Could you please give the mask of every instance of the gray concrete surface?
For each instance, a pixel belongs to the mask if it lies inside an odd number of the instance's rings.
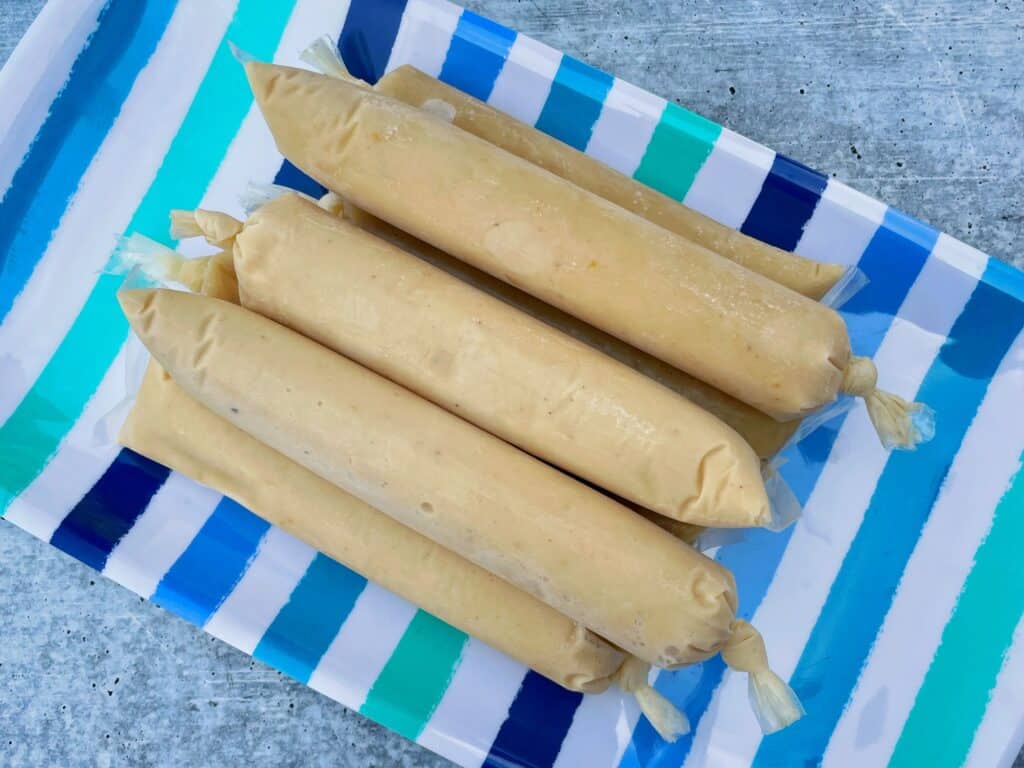
[[[474,0],[471,8],[574,54],[848,182],[996,255],[1023,266],[1024,222],[1019,196],[1024,169],[1024,7],[1019,0],[903,0],[896,2],[846,2],[842,0],[762,0],[755,2],[564,0]],[[0,766],[125,766],[342,766],[348,768],[441,766],[447,763],[167,615],[8,524],[0,522]],[[0,0],[0,61],[5,60],[42,0]]]

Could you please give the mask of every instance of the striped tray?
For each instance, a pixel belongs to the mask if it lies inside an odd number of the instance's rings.
[[[675,105],[442,0],[84,0],[48,5],[0,76],[0,511],[14,523],[233,645],[462,765],[525,766],[883,765],[1008,765],[1024,737],[1024,561],[1018,551],[1024,536],[1024,407],[1024,277],[947,235]],[[250,179],[311,187],[276,151],[226,43],[230,40],[258,57],[296,64],[298,50],[324,31],[339,35],[342,53],[354,73],[372,81],[390,67],[414,64],[742,231],[807,256],[858,265],[872,282],[844,308],[856,352],[877,358],[885,387],[930,403],[939,415],[937,439],[915,453],[884,453],[860,407],[820,429],[790,451],[783,472],[807,510],[801,523],[780,534],[756,532],[718,555],[737,574],[743,616],[753,618],[767,637],[774,665],[801,695],[809,715],[793,728],[763,739],[747,706],[744,681],[727,673],[719,660],[659,676],[655,686],[687,710],[694,733],[668,746],[639,717],[631,702],[615,692],[584,698],[551,683],[356,575],[219,495],[105,440],[96,427],[123,397],[131,344],[113,296],[120,279],[100,273],[120,232],[141,232],[167,243],[167,209],[202,205],[236,212],[236,196]]]

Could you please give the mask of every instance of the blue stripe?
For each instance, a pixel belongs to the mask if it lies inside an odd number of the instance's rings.
[[[132,0],[112,0],[100,15],[97,28],[72,67],[67,83],[51,105],[50,111],[0,204],[0,323],[5,318],[43,256],[83,176],[115,120],[137,76],[154,51],[174,10],[174,3],[139,3]]]
[[[994,373],[1024,324],[1024,304],[984,282],[978,284],[924,379],[916,399],[930,404],[941,417],[935,439],[912,452],[894,452],[889,456],[862,523],[843,562],[790,682],[803,701],[809,715],[789,729],[765,738],[755,758],[755,765],[810,764],[819,761],[890,607],[894,592],[965,434],[975,416]]]
[[[167,468],[124,447],[103,474],[68,514],[51,537],[51,544],[97,570],[102,570],[111,552],[145,510],[153,497],[167,479],[169,472]]]
[[[318,553],[284,606],[263,636],[253,653],[254,657],[276,668],[300,682],[306,683],[351,611],[366,584],[365,579],[337,562]]]
[[[827,184],[828,177],[778,153],[757,197],[741,228],[743,233],[785,250],[794,250]]]
[[[527,768],[548,768],[554,764],[583,695],[566,689],[530,670],[526,675],[483,764],[484,768],[509,768],[513,766]]]
[[[925,263],[937,236],[935,231],[897,211],[889,210],[857,265],[868,275],[869,283],[842,309],[853,345],[859,354],[870,356],[875,354],[886,332]],[[660,673],[655,688],[683,707],[695,730],[670,745],[665,744],[645,720],[640,721],[635,729],[632,743],[620,764],[620,768],[641,768],[654,753],[668,765],[682,765],[693,745],[693,734],[722,679],[726,667],[718,656],[703,664],[699,676],[687,669]],[[744,539],[722,550],[717,560],[734,572],[740,601],[738,615],[750,619],[766,594],[788,545],[793,528],[778,533],[757,529],[746,532]],[[806,504],[822,472],[845,417],[840,417],[819,429],[787,451],[781,473],[801,504]]]
[[[612,85],[613,77],[567,55],[563,55],[549,94],[536,124],[538,129],[581,151],[585,151],[602,109],[604,100]]]
[[[406,5],[406,0],[352,0],[339,38],[338,47],[346,66],[352,75],[374,84],[385,72]]]
[[[273,180],[274,184],[285,186],[317,199],[326,194],[327,189],[301,171],[289,161],[285,159]]]
[[[440,73],[439,79],[484,102],[489,98],[495,82],[505,62],[516,35],[514,31],[467,10],[462,12]]]
[[[269,524],[229,498],[224,497],[187,548],[160,581],[152,599],[156,603],[198,626],[203,626],[239,581],[256,552]]]
[[[1024,302],[1024,272],[1020,269],[1005,263],[989,258],[987,262],[987,266],[984,279],[991,285],[1023,302]]]

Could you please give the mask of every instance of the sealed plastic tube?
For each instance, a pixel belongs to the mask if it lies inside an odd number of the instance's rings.
[[[460,128],[661,226],[794,290],[815,299],[822,297],[842,274],[843,266],[814,261],[761,242],[732,229],[611,168],[597,160],[461,91],[434,78],[409,65],[404,65],[385,74],[372,88],[410,105],[440,114]],[[330,39],[322,38],[308,48],[303,55],[305,61],[325,74],[351,80]]]
[[[301,169],[370,213],[693,375],[780,420],[799,418],[832,402],[842,391],[864,398],[881,439],[889,446],[911,447],[928,435],[924,408],[876,390],[871,360],[852,356],[845,326],[837,313],[502,150],[430,114],[345,81],[286,67],[250,62],[245,65],[254,94],[280,150]]]
[[[394,244],[467,283],[509,304],[628,366],[681,395],[723,421],[739,433],[762,459],[771,459],[791,439],[804,422],[779,422],[746,404],[582,321],[417,239],[345,201],[334,193],[328,193],[317,202],[322,208],[346,219],[362,229]],[[294,191],[286,187],[250,184],[243,196],[245,210],[250,213],[271,200]],[[810,417],[816,426],[826,414],[816,413]]]
[[[462,485],[466,478],[479,478],[479,472],[460,477],[451,473],[416,475],[417,468],[407,461],[392,466],[387,448],[404,454],[401,443],[412,443],[413,457],[427,458],[429,464],[442,460],[425,442],[437,432],[416,430],[400,434],[391,431],[409,413],[408,407],[412,396],[397,388],[391,390],[397,399],[374,403],[372,397],[358,398],[359,379],[366,378],[351,370],[352,364],[282,327],[226,302],[171,291],[129,291],[119,296],[135,330],[154,354],[201,397],[209,396],[208,402],[224,417],[244,423],[249,431],[261,434],[272,445],[283,447],[307,465],[305,470],[270,450],[270,447],[252,436],[239,433],[235,426],[215,417],[205,421],[194,415],[182,423],[195,427],[191,437],[179,422],[150,444],[160,452],[183,446],[186,452],[198,448],[206,451],[206,461],[199,461],[194,469],[217,464],[232,469],[251,467],[253,457],[266,461],[277,455],[282,460],[245,474],[238,486],[243,503],[250,503],[258,513],[262,507],[245,496],[261,490],[275,495],[285,512],[274,511],[294,526],[316,525],[321,533],[333,528],[331,543],[336,547],[348,547],[348,557],[358,558],[370,569],[380,569],[383,563],[406,574],[403,582],[407,589],[425,588],[423,600],[441,604],[441,610],[450,610],[452,595],[464,587],[464,579],[452,581],[447,589],[425,589],[446,551],[442,549],[425,561],[395,548],[395,534],[381,538],[364,535],[370,530],[365,526],[383,516],[368,515],[369,507],[348,506],[360,513],[354,541],[337,527],[339,499],[331,483],[313,483],[326,493],[328,503],[311,507],[314,511],[324,511],[310,516],[310,484],[303,485],[304,494],[289,495],[289,471],[300,479],[321,480],[306,470],[316,466],[321,474],[364,478],[354,483],[377,499],[390,515],[397,512],[410,479],[416,485],[433,477],[435,487],[439,476],[446,487]],[[546,546],[544,535],[534,537],[532,545],[520,540],[531,532],[531,526],[509,526],[503,514],[514,509],[493,509],[486,499],[473,496],[462,500],[479,511],[480,503],[484,512],[495,511],[499,514],[477,527],[479,538],[454,537],[491,565],[500,563],[502,556],[493,551],[495,545],[515,568],[508,580],[524,582],[548,600],[565,601],[570,595],[559,589],[573,586],[573,572],[592,570],[598,576],[590,588],[577,596],[591,606],[569,599],[567,605],[583,612],[610,615],[627,607],[623,621],[632,625],[634,618],[645,617],[644,624],[656,631],[673,626],[689,638],[686,648],[668,647],[663,650],[680,664],[722,651],[725,654],[745,640],[733,618],[736,602],[729,573],[625,510],[614,512],[615,504],[594,493],[587,499],[590,509],[562,509],[560,524],[570,523],[582,512],[587,516],[586,525],[577,529],[573,548],[548,564],[555,566],[548,576],[531,568],[557,552]],[[685,728],[685,720],[645,684],[646,668],[633,660],[616,669],[612,679],[635,695],[646,714],[654,719],[655,728],[670,737]],[[740,660],[746,670],[772,695],[763,697],[757,712],[759,720],[777,723],[798,718],[800,705],[786,685],[768,672],[766,659]],[[438,501],[438,507],[425,507],[421,501],[413,516],[440,523],[440,529],[429,522],[425,527],[434,532],[458,522],[460,511],[446,503],[439,487],[429,493]],[[645,612],[652,602],[660,602],[665,597],[658,588],[662,567],[676,570],[689,584],[681,592],[676,578],[663,585],[680,599],[660,621]],[[337,436],[339,427],[361,433],[346,457],[335,454],[334,459],[311,446],[319,442],[315,434]],[[593,552],[587,541],[588,531],[597,531],[591,540],[620,566],[608,570],[581,556]],[[641,579],[639,590],[624,607],[615,593],[628,586],[640,573],[658,574],[655,580]],[[474,462],[486,459],[480,467],[488,468],[485,479],[501,479],[501,464],[487,463],[490,451],[473,451]],[[524,487],[558,495],[559,482],[543,483],[542,474]],[[476,621],[480,613],[506,609],[500,602],[486,601],[469,612]],[[620,537],[620,547],[601,546],[601,541],[614,542],[617,527],[629,527],[639,540],[632,536]],[[441,436],[445,450],[460,454],[458,434]],[[380,414],[360,413],[360,407],[375,410],[375,405],[384,407],[385,419],[397,421],[393,424],[380,424]],[[313,440],[304,448],[287,444],[302,432]],[[271,354],[275,365],[267,365],[260,352],[274,346],[279,354]],[[197,478],[208,483],[213,477],[215,486],[226,490],[221,474]],[[232,451],[249,448],[246,461],[231,461]],[[362,429],[367,415],[382,429],[376,433]],[[476,485],[482,496],[495,494],[502,489]],[[366,471],[373,463],[383,461],[384,474]],[[623,559],[631,548],[640,547],[643,557]],[[156,413],[167,414],[180,410],[163,404],[157,407]],[[154,381],[167,383],[166,375],[154,367]],[[374,543],[385,546],[389,553],[375,557]],[[623,628],[625,638],[646,627]],[[267,431],[259,425],[264,420],[278,424]],[[499,442],[506,458],[516,453]],[[429,562],[428,573],[419,573],[420,563]],[[593,513],[613,524],[609,531]],[[345,382],[344,370],[357,375]],[[307,353],[312,355],[314,364],[307,368]],[[518,658],[524,653],[521,645],[513,653]],[[472,526],[477,517],[462,518]],[[509,494],[498,493],[498,503]],[[223,424],[221,431],[214,429],[214,423]],[[414,490],[413,499],[425,495]],[[356,408],[340,407],[346,401]],[[229,384],[229,379],[236,379],[238,387]],[[255,370],[245,363],[259,363]],[[195,402],[186,398],[177,404]],[[196,414],[209,412],[200,407]],[[695,604],[687,595],[698,597]],[[302,402],[311,407],[307,410],[301,407]],[[521,468],[527,466],[511,458]],[[520,511],[530,516],[529,508]],[[535,638],[525,639],[528,646]],[[570,681],[580,688],[579,681]]]
[[[650,510],[693,524],[738,527],[767,525],[772,517],[757,456],[735,431],[694,404],[626,366],[299,197],[290,193],[261,206],[237,230],[232,249],[242,304],[317,341],[532,454]],[[177,234],[212,216],[204,211],[174,213]]]

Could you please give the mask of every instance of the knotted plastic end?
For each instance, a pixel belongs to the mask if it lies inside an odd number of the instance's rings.
[[[126,287],[148,287],[170,283],[180,284],[192,291],[198,290],[206,270],[208,257],[189,259],[162,244],[136,233],[119,239],[118,244],[104,270],[107,274],[129,275],[130,280],[126,280]]]
[[[769,668],[766,650],[762,636],[752,625],[741,619],[732,621],[730,638],[721,652],[724,661],[731,669],[748,673],[748,690],[751,706],[763,732],[769,734],[785,728],[803,716],[805,712],[797,696],[783,680]]]
[[[642,712],[652,726],[665,741],[672,742],[690,731],[690,725],[685,715],[648,683],[650,665],[634,657],[628,657],[616,674],[616,681],[622,690],[634,696]]]
[[[202,236],[210,244],[223,249],[230,249],[243,226],[242,222],[225,213],[198,209],[194,211],[174,210],[170,212],[171,227],[170,232],[172,238],[179,239]]]
[[[908,402],[898,396],[877,389],[877,371],[871,359],[862,357],[852,357],[846,369],[841,389],[845,393],[863,398],[867,407],[869,416],[883,446],[888,449],[900,449],[911,450],[933,438],[935,429],[935,418],[933,410],[921,403]]]
[[[801,718],[806,713],[795,693],[778,675],[768,669],[748,676],[748,696],[763,733],[769,735],[785,728]]]

